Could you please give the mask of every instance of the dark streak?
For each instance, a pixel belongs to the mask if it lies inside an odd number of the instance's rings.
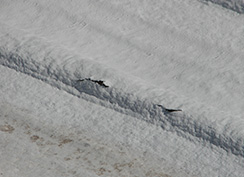
[[[168,109],[164,107],[161,105],[156,105],[159,107],[164,108],[162,109],[168,112],[171,112],[182,111],[181,109]]]
[[[165,109],[166,111],[170,112],[183,111],[181,109]]]
[[[77,80],[78,82],[89,81],[99,84],[101,86],[106,88],[110,86],[105,85],[104,82],[105,81],[99,80],[93,80],[89,78],[84,78],[86,79],[81,79]]]

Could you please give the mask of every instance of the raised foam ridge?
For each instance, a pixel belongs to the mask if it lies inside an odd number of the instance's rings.
[[[207,2],[209,1],[216,4],[223,6],[223,7],[234,11],[242,14],[244,13],[244,1],[242,0],[201,0],[201,1],[205,2],[203,1]]]
[[[184,113],[185,112],[174,113],[170,113],[163,107],[159,107],[154,103],[147,99],[142,99],[131,93],[124,92],[122,88],[111,87],[105,88],[96,83],[88,81],[81,82],[77,82],[78,79],[96,76],[101,78],[107,75],[114,75],[119,80],[126,81],[126,78],[109,70],[103,65],[91,60],[83,59],[78,56],[74,56],[65,50],[57,47],[54,47],[37,38],[27,38],[24,42],[8,34],[1,37],[3,45],[0,46],[0,64],[26,74],[43,81],[53,86],[66,91],[69,93],[82,98],[86,100],[100,105],[143,120],[156,125],[161,126],[164,130],[176,132],[181,136],[193,141],[201,139],[207,141],[212,144],[231,152],[236,155],[240,155],[244,157],[244,152],[243,139],[241,138],[231,137],[219,132],[207,122],[201,122],[194,120],[191,116]],[[128,84],[136,84],[131,82]]]

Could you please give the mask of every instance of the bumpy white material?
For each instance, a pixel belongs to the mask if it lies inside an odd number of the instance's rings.
[[[209,1],[215,3],[224,7],[228,9],[234,10],[235,11],[239,13],[244,13],[244,1],[242,0],[201,0],[203,1],[207,1],[207,2]]]
[[[239,176],[243,173],[244,141],[243,98],[244,62],[243,17],[231,11],[227,11],[212,5],[207,5],[194,0],[150,1],[133,0],[117,1],[76,0],[10,1],[0,2],[0,66],[1,80],[0,89],[1,119],[0,123],[1,143],[1,151],[6,152],[0,164],[0,175],[9,176],[39,176],[45,171],[46,175],[53,176],[81,175],[84,171],[87,175],[119,176],[165,176],[166,174],[174,176]],[[102,80],[109,87],[103,87],[94,81]],[[183,111],[171,112],[167,109],[180,109]],[[24,164],[20,164],[22,158],[27,160]],[[38,157],[42,158],[39,162],[34,159]],[[14,146],[18,147],[14,155]],[[77,80],[89,78],[81,82]],[[14,171],[8,166],[12,164]],[[57,168],[64,169],[59,172]],[[10,157],[13,152],[14,158]]]

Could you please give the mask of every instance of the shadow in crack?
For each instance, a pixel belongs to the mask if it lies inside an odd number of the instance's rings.
[[[76,81],[79,82],[88,81],[96,83],[101,86],[106,88],[110,86],[105,85],[104,82],[105,81],[99,80],[95,80],[88,78],[84,78],[86,79],[80,79]]]

